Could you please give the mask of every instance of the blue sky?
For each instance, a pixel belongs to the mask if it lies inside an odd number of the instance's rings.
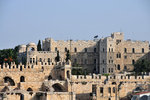
[[[109,36],[113,32],[123,31],[125,35],[125,39],[129,38],[133,40],[146,40],[150,41],[150,0],[0,0],[0,49],[8,48],[12,48],[17,45],[22,44],[26,44],[30,42],[34,42],[37,43],[39,39],[42,40],[47,37],[51,37],[57,40],[66,40],[70,39],[77,40],[91,40],[97,34],[99,38]]]

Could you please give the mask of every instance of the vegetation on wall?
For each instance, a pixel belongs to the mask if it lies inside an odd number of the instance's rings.
[[[18,64],[17,58],[19,46],[17,46],[13,49],[6,49],[0,50],[0,64],[6,63],[10,64],[12,62],[16,62],[14,63]]]
[[[150,61],[146,59],[141,59],[143,60],[138,60],[134,65],[134,71],[136,74],[140,74],[142,72],[150,72]]]

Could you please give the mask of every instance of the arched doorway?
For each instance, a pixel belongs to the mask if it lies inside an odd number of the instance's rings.
[[[22,93],[20,96],[20,100],[24,100],[24,95]]]
[[[8,83],[9,86],[15,86],[15,84],[14,80],[9,77],[4,77],[3,80],[4,78],[4,83]]]
[[[61,84],[57,83],[53,85],[52,86],[54,90],[54,92],[65,92],[66,90],[65,89]]]
[[[25,77],[23,76],[20,77],[20,82],[25,82]]]

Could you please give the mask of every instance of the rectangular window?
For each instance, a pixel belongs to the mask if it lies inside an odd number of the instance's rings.
[[[135,53],[135,48],[132,48],[132,53]]]
[[[142,53],[144,53],[144,48],[142,48]]]
[[[100,87],[100,93],[103,93],[103,87]]]

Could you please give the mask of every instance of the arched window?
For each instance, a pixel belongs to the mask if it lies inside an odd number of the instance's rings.
[[[74,52],[77,52],[77,48],[74,48]]]
[[[135,53],[135,48],[132,48],[132,53]]]
[[[22,71],[22,66],[20,66],[20,71]]]
[[[144,53],[144,48],[142,48],[142,53]]]
[[[87,48],[85,48],[85,52],[87,52]]]
[[[31,96],[33,93],[33,92],[32,88],[28,88],[27,90]]]
[[[65,46],[65,52],[67,52],[67,48]]]
[[[117,69],[120,70],[120,65],[118,63]]]
[[[25,82],[25,77],[23,76],[20,77],[20,82]]]
[[[132,64],[134,65],[135,64],[135,60],[132,60]]]

